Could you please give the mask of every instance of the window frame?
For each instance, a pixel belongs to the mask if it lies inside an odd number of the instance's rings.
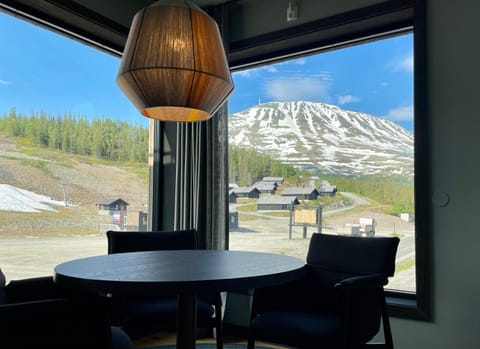
[[[416,293],[387,291],[387,298],[391,314],[395,316],[430,321],[433,316],[433,288],[431,252],[432,238],[429,200],[431,196],[428,127],[426,98],[427,93],[426,38],[426,1],[416,0],[404,0],[402,1],[386,1],[370,6],[263,35],[238,41],[226,42],[229,64],[232,71],[255,66],[311,52],[319,52],[410,31],[414,33],[414,87],[415,187],[416,235],[415,241],[416,257]],[[60,6],[56,4],[50,7],[48,13],[37,7],[25,5],[19,1],[0,1],[0,10],[55,31],[114,55],[120,56],[129,29],[104,17],[93,14],[87,9],[79,5]],[[149,191],[151,212],[149,226],[152,229],[166,225],[171,212],[162,197],[167,197],[170,182],[166,173],[165,154],[168,150],[165,143],[166,131],[159,121],[151,129],[150,143],[152,156]],[[235,16],[228,16],[228,9],[235,10],[236,2],[212,14],[226,31],[228,21],[235,21]],[[76,16],[90,18],[100,36],[79,26],[72,25]],[[101,23],[101,30],[97,30],[97,23]],[[70,21],[60,20],[68,17]],[[229,199],[225,193],[225,201]]]
[[[297,58],[313,53],[317,54],[340,48],[407,33],[413,33],[414,39],[414,152],[415,223],[416,293],[397,290],[385,290],[390,316],[426,321],[432,321],[432,303],[431,242],[431,230],[429,200],[431,189],[429,185],[428,128],[426,97],[427,92],[426,59],[426,43],[425,4],[421,2],[408,1],[400,3],[384,3],[353,11],[293,28],[237,42],[230,43],[229,61],[232,72],[285,60]]]

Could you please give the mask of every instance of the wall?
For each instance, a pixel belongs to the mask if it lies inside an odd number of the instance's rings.
[[[478,202],[480,195],[478,183],[480,166],[477,153],[480,148],[479,82],[480,78],[480,46],[478,22],[480,2],[472,0],[428,0],[427,4],[428,76],[428,104],[430,123],[431,182],[434,194],[432,200],[433,271],[434,287],[434,320],[430,323],[392,319],[392,326],[396,348],[476,349],[480,347],[480,263],[478,258],[480,245],[480,230],[478,226]],[[439,205],[438,198],[443,199],[447,194],[449,198],[448,206]]]

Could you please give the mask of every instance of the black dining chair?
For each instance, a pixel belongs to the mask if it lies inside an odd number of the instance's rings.
[[[253,300],[249,334],[248,349],[254,349],[256,340],[300,348],[365,348],[380,329],[382,322],[384,342],[374,344],[384,348],[394,348],[383,287],[388,283],[388,277],[393,276],[395,268],[395,260],[399,239],[395,237],[362,237],[342,236],[314,233],[311,239],[307,256],[305,277],[300,280],[287,284],[255,290]]]
[[[117,327],[111,327],[108,318],[108,304],[102,297],[88,297],[71,294],[64,290],[59,289],[54,283],[52,277],[38,277],[11,281],[6,285],[0,284],[0,347],[11,349],[36,349],[40,348],[53,349],[82,349],[86,348],[95,349],[133,349],[134,345],[126,333]]]
[[[177,311],[177,300],[176,295],[165,295],[153,297],[128,296],[120,296],[112,295],[113,306],[112,315],[118,325],[134,339],[161,330],[174,331],[176,327]],[[107,231],[108,249],[109,254],[115,253],[166,250],[183,250],[198,249],[196,229],[169,231],[152,231],[148,232],[132,231]],[[223,349],[223,343],[222,299],[219,292],[203,293],[199,295],[197,303],[197,329],[215,329],[217,349]]]

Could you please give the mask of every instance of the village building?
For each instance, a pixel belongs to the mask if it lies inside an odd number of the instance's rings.
[[[262,210],[291,210],[292,206],[299,205],[299,199],[285,196],[274,195],[269,196],[264,196],[260,198],[257,202],[257,210],[261,211]]]
[[[335,196],[337,191],[337,187],[336,186],[326,185],[322,185],[321,187],[317,189],[319,196],[326,197],[331,197]]]
[[[229,203],[237,203],[237,201],[238,195],[233,191],[235,190],[229,190],[229,194],[228,195],[229,199]]]
[[[266,176],[268,177],[263,177],[262,182],[273,182],[279,185],[283,184],[284,180],[284,178],[282,177],[276,177]]]
[[[232,189],[232,191],[236,194],[238,198],[259,198],[260,196],[260,191],[256,188],[252,186],[248,187],[240,187]]]
[[[299,200],[316,200],[319,194],[316,188],[310,187],[304,188],[306,187],[289,187],[287,188],[286,188],[282,191],[281,196],[291,197],[295,197]]]
[[[122,211],[124,212],[127,211],[127,206],[129,206],[129,203],[120,198],[109,198],[111,199],[106,199],[102,201],[97,204],[98,206],[99,214],[108,215],[113,215],[115,212]]]
[[[275,182],[268,182],[260,181],[255,183],[251,186],[257,188],[260,192],[262,194],[275,194],[275,193],[277,189],[277,183]]]

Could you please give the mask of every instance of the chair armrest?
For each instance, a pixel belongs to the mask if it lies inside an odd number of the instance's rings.
[[[388,279],[385,275],[381,274],[371,274],[373,275],[358,276],[345,279],[342,280],[335,285],[335,288],[344,289],[346,290],[351,289],[365,287],[369,287],[384,286],[388,283]]]
[[[26,302],[31,301],[64,297],[65,293],[54,284],[53,278],[49,276],[39,277],[15,280],[11,280],[5,287],[5,295],[7,303],[20,302]]]
[[[380,321],[385,299],[383,286],[388,283],[388,279],[385,275],[379,274],[353,277],[342,280],[335,285],[335,289],[338,297],[338,312],[341,322],[343,336],[347,341],[358,342],[364,342],[369,340],[379,331]]]

